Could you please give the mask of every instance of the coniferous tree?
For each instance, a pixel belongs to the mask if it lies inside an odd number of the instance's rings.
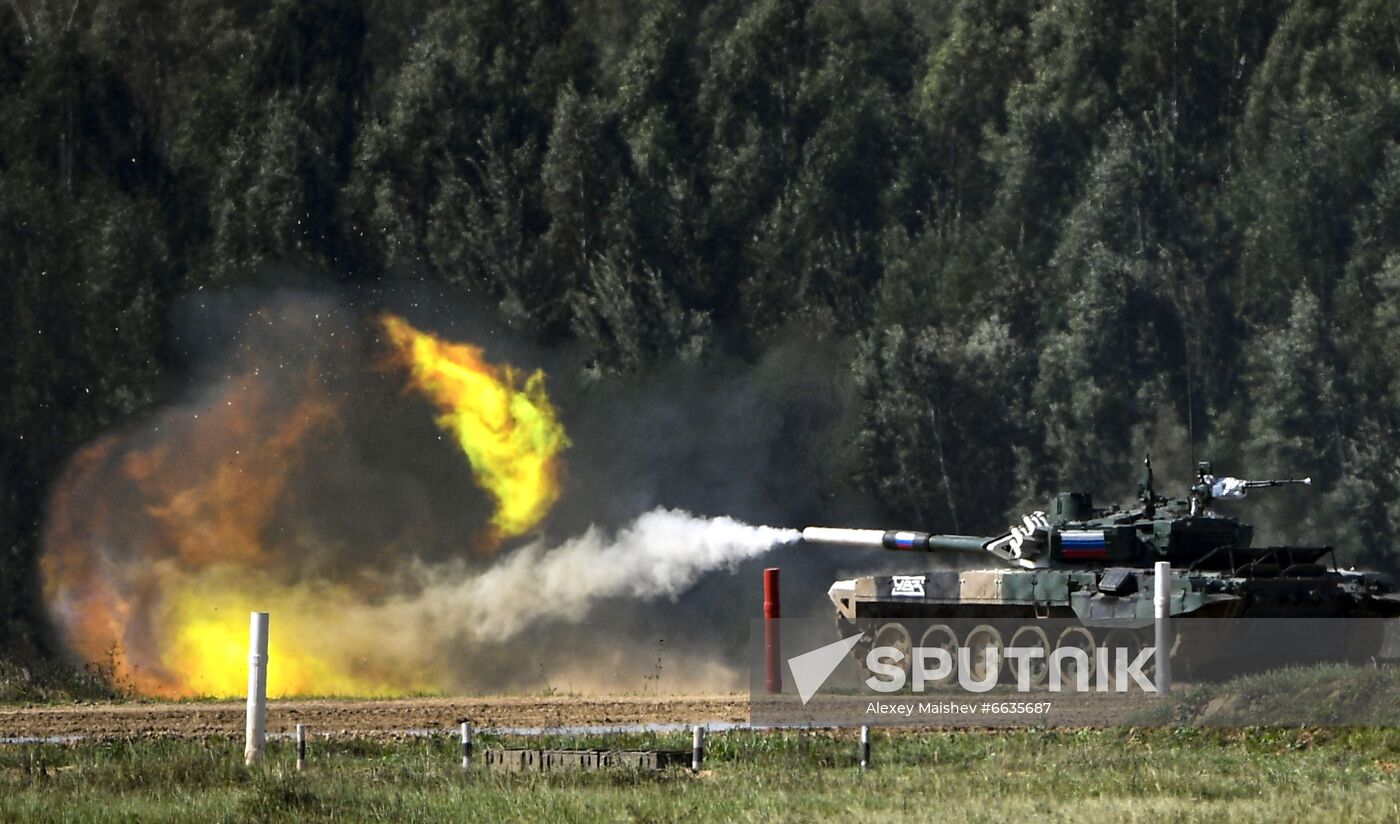
[[[1247,465],[1262,474],[1308,475],[1324,494],[1340,479],[1345,446],[1340,398],[1341,383],[1330,325],[1317,296],[1306,283],[1296,290],[1286,322],[1259,334],[1250,348],[1245,385],[1248,392],[1249,438],[1245,452]],[[1266,512],[1276,530],[1297,526],[1315,534],[1327,534],[1332,527],[1321,506],[1309,506],[1305,518],[1289,512],[1296,504],[1287,495],[1276,495],[1261,504],[1260,520]]]
[[[242,96],[258,102],[246,109],[220,153],[219,170],[212,187],[212,268],[225,283],[243,277],[268,263],[291,262],[339,275],[356,266],[344,227],[341,190],[348,178],[367,73],[364,54],[365,22],[358,0],[279,0],[254,24],[258,51],[244,68]]]

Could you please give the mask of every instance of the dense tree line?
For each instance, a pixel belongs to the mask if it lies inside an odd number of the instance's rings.
[[[46,491],[72,450],[106,427],[148,408],[171,388],[170,307],[191,290],[275,286],[306,271],[340,284],[411,282],[498,306],[502,316],[542,341],[583,347],[594,371],[638,373],[723,352],[750,358],[797,328],[844,344],[861,395],[860,426],[845,469],[887,506],[891,522],[969,531],[995,529],[1014,511],[1060,486],[1126,494],[1137,459],[1150,447],[1185,472],[1189,446],[1240,473],[1310,474],[1319,482],[1311,499],[1282,496],[1251,511],[1275,539],[1299,532],[1346,547],[1351,560],[1394,565],[1400,514],[1400,343],[1400,128],[1400,12],[1392,0],[1013,2],[1009,0],[642,0],[477,0],[404,4],[373,0],[10,1],[0,12],[0,293],[6,332],[0,371],[0,650],[30,656],[47,646],[37,615],[35,556]]]

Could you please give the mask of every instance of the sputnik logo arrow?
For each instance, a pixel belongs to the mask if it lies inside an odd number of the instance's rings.
[[[850,651],[863,637],[864,633],[859,633],[787,660],[788,665],[803,705],[819,690]]]

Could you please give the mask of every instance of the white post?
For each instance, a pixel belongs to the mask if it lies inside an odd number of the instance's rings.
[[[692,752],[692,771],[696,773],[700,772],[703,766],[704,750],[705,728],[697,724],[693,729]]]
[[[246,736],[245,763],[250,766],[260,763],[263,757],[266,727],[266,692],[268,653],[268,635],[269,613],[253,612],[250,619],[250,639],[249,672],[246,718]]]
[[[1159,695],[1170,694],[1171,680],[1170,658],[1172,642],[1171,597],[1172,574],[1170,561],[1155,562],[1154,571],[1155,663],[1155,685]]]
[[[861,771],[868,771],[870,764],[870,728],[867,724],[860,727],[860,767]]]
[[[306,751],[306,728],[304,724],[296,724],[296,742],[297,754],[296,767],[297,771],[301,771],[305,769]]]
[[[461,760],[462,769],[466,770],[471,767],[473,755],[473,750],[472,727],[470,722],[464,721],[460,726]]]

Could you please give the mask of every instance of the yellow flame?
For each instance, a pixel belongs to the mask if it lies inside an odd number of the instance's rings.
[[[392,344],[410,371],[411,385],[425,395],[442,413],[435,419],[440,428],[454,437],[471,462],[478,483],[497,503],[491,522],[499,537],[514,537],[530,532],[543,518],[560,495],[558,453],[570,444],[544,389],[544,372],[536,370],[522,381],[520,373],[510,365],[498,366],[486,362],[479,347],[446,341],[420,331],[397,316],[385,315],[381,320]]]
[[[373,626],[376,610],[364,608],[359,598],[330,585],[286,587],[236,568],[217,568],[192,576],[187,574],[168,594],[165,623],[172,635],[160,651],[163,667],[182,676],[177,692],[184,695],[235,696],[247,692],[249,616],[255,610],[270,611],[267,687],[269,696],[326,695],[380,696],[436,689],[435,680],[406,658],[391,634],[398,628]]]

